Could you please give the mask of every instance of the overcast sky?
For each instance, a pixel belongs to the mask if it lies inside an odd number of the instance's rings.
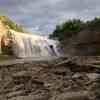
[[[45,34],[51,33],[54,29],[56,25],[57,24],[64,21],[65,20],[75,18],[81,18],[82,20],[86,20],[94,18],[95,16],[99,16],[100,14],[100,0],[0,0],[0,14],[2,15],[6,15],[8,16],[19,24],[23,25],[25,27],[29,30],[33,32],[39,32],[44,35]]]

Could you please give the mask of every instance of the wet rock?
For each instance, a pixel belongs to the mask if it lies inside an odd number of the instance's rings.
[[[4,98],[4,99],[5,100],[89,100],[88,98],[95,100],[96,96],[96,93],[99,91],[95,88],[97,88],[97,85],[95,81],[96,78],[99,77],[99,74],[97,74],[93,73],[89,70],[85,72],[85,69],[83,72],[83,68],[74,64],[58,66],[53,66],[54,64],[47,63],[41,62],[42,63],[32,62],[31,63],[17,64],[9,66],[2,67],[0,73],[0,98]],[[95,92],[91,92],[94,91],[91,89],[96,89]],[[1,99],[0,100],[3,100],[3,99]]]
[[[53,96],[50,100],[90,100],[88,99],[88,95],[87,91],[81,91],[77,92],[74,92],[64,93],[57,95]]]
[[[86,74],[90,80],[94,80],[98,78],[99,76],[100,78],[100,74],[94,73],[88,73]]]

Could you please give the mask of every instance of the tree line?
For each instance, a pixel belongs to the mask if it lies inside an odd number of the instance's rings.
[[[76,35],[81,31],[87,29],[91,29],[89,30],[94,29],[96,29],[94,30],[100,29],[100,17],[97,17],[92,20],[88,21],[83,21],[79,19],[76,19],[68,20],[59,25],[58,24],[52,34],[49,35],[50,38],[56,39],[60,41],[63,41]]]
[[[14,22],[7,17],[5,16],[0,16],[0,21],[2,21],[2,22],[6,27],[7,25],[7,28],[20,32],[24,32],[24,28],[23,30],[22,26],[19,25]]]

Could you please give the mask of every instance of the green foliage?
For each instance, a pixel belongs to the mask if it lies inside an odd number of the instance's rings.
[[[5,25],[9,28],[19,32],[24,32],[24,29],[20,26],[15,23],[16,22],[11,21],[8,17],[4,16],[0,16],[0,19],[3,23]]]
[[[94,18],[94,19],[90,21],[84,22],[78,19],[69,20],[65,22],[60,25],[57,25],[56,28],[52,34],[51,33],[49,37],[51,38],[55,38],[61,41],[65,40],[72,37],[73,36],[77,35],[80,31],[86,29],[86,28],[91,29],[96,29],[94,30],[100,29],[100,17],[98,17]]]
[[[91,28],[100,28],[100,17],[97,17],[93,19],[94,20],[88,21],[86,23],[86,25]]]
[[[77,19],[72,19],[74,20],[69,20],[60,25],[57,25],[55,30],[54,30],[53,34],[50,35],[50,38],[57,38],[59,40],[63,40],[64,38],[68,38],[72,37],[72,36],[77,34],[81,29],[84,24],[81,20]]]
[[[0,62],[7,60],[11,60],[15,59],[15,57],[10,55],[4,55],[0,54]]]

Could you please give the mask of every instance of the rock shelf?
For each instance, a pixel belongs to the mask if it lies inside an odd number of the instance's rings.
[[[90,68],[85,67],[85,65],[77,65],[76,63],[72,63],[68,62],[60,65],[61,66],[55,66],[55,63],[53,63],[58,61],[53,61],[52,63],[44,62],[39,63],[39,62],[40,61],[36,62],[31,61],[33,62],[20,63],[9,65],[0,65],[0,100],[99,100],[98,91],[98,83],[96,80],[100,75],[97,73],[95,73],[95,70],[91,70]]]

